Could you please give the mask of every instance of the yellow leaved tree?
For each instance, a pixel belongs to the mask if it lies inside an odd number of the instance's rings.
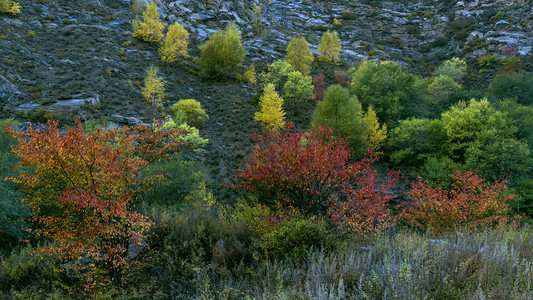
[[[17,2],[9,0],[0,0],[0,13],[8,13],[14,15],[16,15],[20,13],[20,9],[21,7]]]
[[[330,32],[329,30],[322,35],[321,42],[317,50],[321,53],[319,56],[319,60],[324,62],[331,63],[333,62],[337,64],[340,60],[340,54],[342,50],[342,46],[340,42],[339,38],[336,32]]]
[[[367,135],[368,145],[375,150],[376,150],[382,147],[384,142],[388,135],[387,129],[387,125],[385,124],[382,125],[381,128],[376,114],[372,106],[369,106],[367,112],[364,117],[365,122],[367,123],[368,127]],[[375,151],[374,153],[380,153]]]
[[[154,2],[151,2],[147,7],[146,11],[142,13],[143,17],[143,22],[137,20],[133,22],[133,37],[142,39],[147,42],[160,42],[163,37],[163,31],[165,27],[165,24],[159,21],[160,15]]]
[[[287,49],[287,53],[286,60],[295,70],[300,72],[302,75],[307,76],[310,74],[311,67],[311,63],[314,61],[314,57],[308,43],[303,36],[299,38],[293,38],[288,45]]]
[[[146,70],[146,76],[144,79],[144,85],[142,89],[141,88],[141,93],[148,102],[150,102],[153,107],[161,106],[164,95],[164,88],[165,80],[161,77],[157,75],[158,71],[159,71],[157,67],[151,66]]]
[[[159,53],[163,62],[170,63],[175,62],[178,56],[188,56],[187,52],[188,50],[188,39],[189,35],[186,29],[182,25],[177,22],[175,22],[169,29],[164,40],[163,44],[159,50]]]
[[[285,126],[285,113],[282,108],[283,100],[278,94],[275,90],[275,86],[269,82],[264,89],[263,95],[260,99],[260,111],[256,112],[254,120],[263,123],[267,129],[277,131]]]

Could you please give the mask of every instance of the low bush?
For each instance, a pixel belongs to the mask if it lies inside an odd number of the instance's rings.
[[[404,218],[412,225],[424,231],[429,229],[439,235],[448,232],[467,230],[475,231],[495,225],[504,225],[509,222],[508,215],[509,208],[506,203],[513,198],[512,194],[504,195],[503,193],[507,187],[506,182],[497,182],[493,184],[485,181],[473,172],[462,173],[458,171],[451,177],[453,182],[448,190],[440,187],[431,187],[427,181],[422,181],[419,176],[418,182],[412,183],[411,188],[407,194],[410,201],[404,202],[406,208]]]
[[[511,74],[505,73],[496,75],[490,84],[489,91],[492,95],[499,99],[512,98],[516,98],[516,100],[519,104],[528,105],[533,105],[533,73],[520,72],[519,73]]]
[[[13,183],[4,181],[4,177],[15,176],[19,173],[14,168],[17,162],[16,158],[10,155],[11,146],[15,143],[14,139],[5,133],[4,127],[10,122],[14,127],[19,123],[12,119],[8,120],[0,121],[0,252],[4,251],[8,251],[18,243],[23,238],[24,234],[22,227],[25,225],[24,220],[30,217],[28,206],[23,206],[21,201],[24,196]]]
[[[317,217],[310,217],[306,218],[297,211],[293,209],[282,209],[275,211],[271,211],[267,208],[264,208],[255,225],[255,229],[261,234],[256,243],[257,251],[262,255],[266,255],[265,259],[273,258],[284,259],[289,259],[298,261],[307,258],[309,252],[323,250],[331,250],[334,242],[333,232],[327,229],[327,223],[323,220]]]
[[[223,30],[219,30],[212,35],[206,43],[200,46],[201,55],[197,62],[200,67],[202,76],[208,78],[221,78],[235,76],[242,64],[246,54],[241,42],[241,34],[234,24],[230,24]]]
[[[185,115],[187,123],[194,127],[202,128],[204,124],[209,118],[209,117],[205,111],[202,107],[200,102],[196,100],[192,99],[185,99],[179,101],[172,106],[172,110],[175,115],[178,111],[182,111]]]

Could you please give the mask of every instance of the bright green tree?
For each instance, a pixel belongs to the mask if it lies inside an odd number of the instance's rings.
[[[351,148],[355,150],[359,155],[366,151],[368,145],[367,136],[369,128],[363,117],[361,105],[355,96],[350,96],[349,91],[339,85],[332,85],[327,90],[323,100],[318,103],[312,119],[312,126],[316,128],[321,124],[332,129],[335,134],[339,134],[348,139]]]
[[[200,46],[201,55],[198,60],[198,64],[201,68],[202,76],[210,78],[233,76],[238,70],[244,61],[245,51],[241,41],[241,34],[234,24],[228,24],[225,30],[219,30],[212,35],[206,43]]]
[[[395,127],[399,120],[411,117],[422,117],[428,114],[429,110],[430,99],[427,96],[425,83],[414,75],[407,72],[398,65],[392,62],[381,62],[365,61],[356,69],[350,69],[352,80],[350,91],[356,95],[362,105],[366,108],[371,105],[375,111],[380,121],[386,124],[390,127]]]
[[[170,63],[175,62],[178,56],[188,56],[187,52],[188,50],[188,38],[189,36],[187,31],[182,25],[177,22],[175,22],[169,29],[164,40],[163,44],[159,50],[159,53],[161,57],[163,62]]]
[[[304,37],[294,38],[289,42],[287,49],[286,61],[297,71],[301,72],[305,76],[309,76],[311,68],[311,64],[314,60],[313,54],[310,48],[308,43]]]
[[[447,99],[449,95],[453,93],[462,89],[462,86],[456,82],[453,78],[447,75],[440,75],[435,78],[433,82],[428,87],[428,91],[437,101],[441,101]]]
[[[141,88],[141,93],[148,102],[154,107],[161,106],[162,104],[162,100],[164,96],[164,91],[165,80],[157,74],[159,70],[157,67],[151,66],[146,70],[146,75],[144,79],[144,84],[142,90]]]
[[[497,178],[511,174],[521,174],[529,170],[531,166],[530,152],[527,144],[515,138],[517,129],[512,123],[505,112],[497,111],[486,99],[480,100],[472,99],[468,103],[460,102],[442,115],[441,121],[446,137],[446,141],[443,145],[451,158],[464,163],[467,169],[479,169],[479,173],[486,177]]]
[[[165,27],[165,24],[159,21],[160,15],[154,2],[151,2],[147,7],[145,12],[143,12],[143,18],[142,22],[136,19],[133,23],[133,37],[142,39],[147,42],[160,42],[163,37],[163,31]]]
[[[179,101],[172,106],[172,110],[175,115],[178,111],[182,111],[185,115],[185,120],[192,126],[199,128],[201,128],[205,122],[210,118],[202,107],[200,102],[196,100],[192,99],[184,99]]]
[[[260,77],[263,87],[264,87],[270,83],[275,84],[276,90],[281,91],[288,77],[289,73],[293,72],[294,68],[285,60],[278,60],[268,65],[265,71],[261,72]]]
[[[267,84],[264,89],[264,93],[260,99],[260,111],[256,112],[254,120],[263,123],[267,129],[277,131],[285,126],[285,113],[282,108],[283,104],[283,100],[277,93],[273,84]]]
[[[182,132],[179,138],[179,141],[183,142],[190,148],[197,152],[206,152],[202,147],[210,141],[206,138],[203,138],[200,134],[199,129],[195,127],[188,124],[186,114],[181,110],[175,110],[173,116],[167,116],[163,124],[163,128],[166,129],[174,128]]]
[[[338,63],[340,60],[340,54],[342,50],[342,46],[339,38],[336,32],[330,32],[329,30],[322,35],[321,42],[317,50],[321,53],[319,56],[320,61],[331,63]]]
[[[303,101],[304,102],[311,101],[313,98],[313,92],[312,77],[303,75],[298,71],[293,71],[288,74],[287,82],[285,84],[283,89],[284,95],[285,100],[291,99],[292,105],[294,106]]]
[[[460,81],[463,77],[467,69],[467,65],[465,61],[455,57],[453,59],[447,60],[440,66],[439,66],[435,72],[435,75],[438,76],[443,75],[448,76],[455,81]]]

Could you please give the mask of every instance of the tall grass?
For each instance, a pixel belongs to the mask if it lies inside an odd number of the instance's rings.
[[[169,292],[169,297],[173,299],[395,299],[531,299],[533,295],[533,229],[529,227],[500,231],[464,234],[453,234],[435,239],[430,235],[405,231],[381,236],[372,239],[340,241],[333,251],[309,251],[304,260],[271,258],[268,253],[258,253],[253,240],[259,238],[241,222],[230,222],[189,211],[172,224],[165,241],[167,251],[161,289]]]

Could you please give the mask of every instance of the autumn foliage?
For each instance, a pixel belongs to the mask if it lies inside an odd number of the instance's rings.
[[[12,148],[12,154],[18,157],[19,161],[17,167],[27,171],[15,178],[8,179],[22,184],[28,198],[22,201],[29,205],[33,214],[33,234],[45,240],[52,241],[43,251],[57,255],[66,262],[82,257],[90,258],[95,263],[104,265],[116,275],[121,273],[126,267],[125,253],[130,242],[138,242],[143,238],[151,223],[146,217],[132,210],[132,201],[137,194],[163,178],[157,177],[142,178],[141,172],[150,162],[163,157],[177,155],[180,144],[176,142],[181,132],[173,130],[164,131],[158,124],[154,124],[154,128],[139,126],[135,128],[107,129],[97,129],[92,132],[85,132],[79,119],[74,127],[63,134],[57,127],[57,122],[50,122],[45,126],[39,126],[29,123],[27,129],[20,132],[8,127],[6,131],[17,140],[18,144]]]
[[[314,100],[315,102],[319,102],[323,100],[327,87],[324,74],[321,73],[313,78],[312,81],[313,87]]]
[[[513,198],[512,194],[506,196],[502,194],[506,187],[506,182],[497,182],[493,184],[485,181],[473,172],[458,172],[451,176],[453,183],[449,190],[439,187],[431,187],[427,181],[422,181],[419,176],[418,182],[412,184],[411,189],[408,193],[409,200],[403,204],[406,205],[405,218],[410,224],[423,230],[431,229],[436,234],[457,230],[476,230],[493,225],[501,225],[508,222],[508,207],[506,202]]]
[[[306,214],[330,216],[332,223],[343,230],[358,233],[365,233],[378,231],[394,225],[396,219],[390,213],[387,206],[392,194],[388,192],[393,186],[395,180],[390,179],[387,184],[378,186],[377,175],[372,166],[374,159],[371,154],[360,162],[354,163],[347,162],[350,156],[346,140],[334,135],[331,129],[324,127],[311,128],[308,134],[296,132],[290,122],[284,132],[267,131],[253,136],[255,144],[254,148],[246,160],[244,170],[238,170],[237,177],[240,181],[239,188],[257,193],[261,201],[272,206],[296,207]]]
[[[142,39],[143,41],[150,42],[160,42],[163,38],[163,31],[166,25],[160,21],[160,15],[157,9],[157,5],[152,1],[147,7],[145,12],[142,13],[143,17],[142,21],[136,19],[133,23],[133,37]]]

